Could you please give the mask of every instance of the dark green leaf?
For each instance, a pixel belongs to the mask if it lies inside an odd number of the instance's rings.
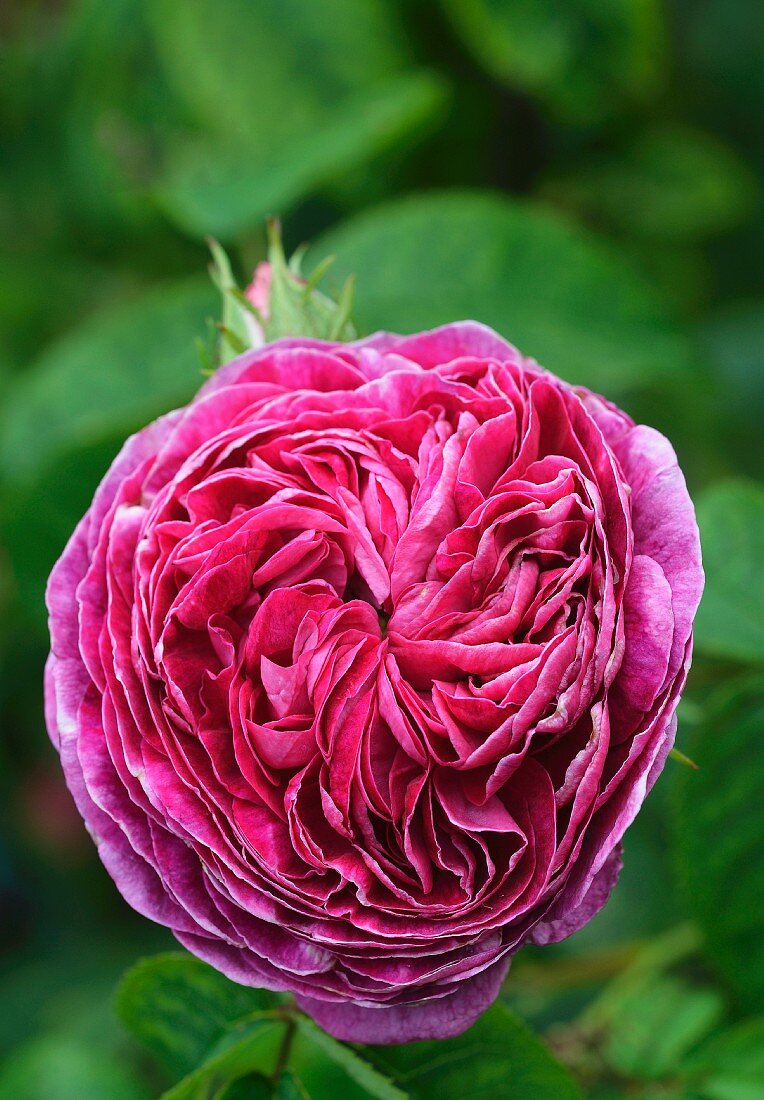
[[[701,331],[702,346],[711,356],[720,373],[725,386],[725,397],[735,404],[736,409],[742,410],[746,400],[753,396],[759,410],[764,409],[764,300],[755,300],[737,304],[707,319]]]
[[[218,1095],[219,1100],[291,1100],[288,1094],[282,1098],[270,1079],[261,1074],[252,1073],[240,1078],[223,1089]],[[301,1096],[296,1100],[305,1100]]]
[[[764,473],[764,454],[760,445],[760,428],[764,415],[764,300],[758,299],[731,305],[704,319],[699,332],[699,344],[715,373],[719,392],[722,396],[727,431],[725,442],[734,452],[741,468],[760,476]]]
[[[687,903],[705,933],[708,955],[733,986],[741,1002],[753,1009],[760,1008],[764,995],[764,864],[761,857],[764,846],[764,816],[761,812],[762,777],[764,773],[764,680],[757,678],[750,681],[735,682],[722,688],[706,707],[702,724],[688,733],[686,749],[699,766],[697,773],[683,769],[676,782],[676,845]]]
[[[359,1052],[396,1082],[415,1100],[502,1100],[580,1100],[582,1094],[577,1085],[544,1045],[522,1021],[498,1002],[484,1014],[468,1031],[454,1039],[412,1043],[396,1047],[364,1047]]]
[[[47,632],[47,614],[44,601],[46,579],[78,521],[90,505],[94,491],[123,442],[124,433],[118,432],[87,445],[59,453],[54,460],[47,462],[22,484],[9,489],[3,495],[0,510],[0,531],[11,569],[13,585],[25,628],[36,627],[44,637]]]
[[[259,1017],[251,1016],[249,1022],[234,1026],[211,1052],[206,1060],[177,1084],[163,1094],[162,1100],[207,1100],[218,1095],[225,1086],[254,1071],[258,1075],[269,1077],[274,1071],[286,1032],[287,1025],[284,1019],[263,1012]]]
[[[755,182],[746,166],[716,137],[693,129],[673,125],[657,127],[643,131],[624,149],[614,155],[596,157],[573,172],[550,182],[545,189],[547,194],[585,216],[608,227],[634,235],[680,241],[693,240],[716,234],[732,227],[744,218],[752,208],[755,192]]]
[[[46,343],[63,329],[71,327],[79,317],[101,303],[105,297],[113,297],[119,287],[119,279],[109,268],[75,262],[69,257],[52,257],[44,254],[19,258],[6,255],[0,258],[0,369],[18,369],[26,364]]]
[[[394,1085],[392,1081],[348,1046],[342,1044],[320,1029],[308,1017],[300,1016],[297,1020],[296,1033],[293,1040],[289,1064],[313,1100],[334,1100],[341,1096],[343,1100],[360,1100],[364,1097],[373,1097],[377,1100],[406,1100],[406,1094]]]
[[[698,117],[733,134],[739,141],[747,156],[760,166],[764,149],[759,121],[764,104],[764,70],[760,64],[764,48],[764,28],[760,0],[705,0],[701,5],[694,0],[675,0],[676,20],[675,50],[678,74],[685,97],[685,104],[689,101]]]
[[[276,1005],[276,998],[266,991],[248,988],[232,982],[211,967],[190,955],[177,951],[142,960],[125,975],[118,990],[117,1005],[119,1016],[128,1030],[166,1066],[178,1075],[186,1074],[197,1068],[209,1055],[214,1046],[228,1033],[235,1022],[251,1013],[266,1011]]]
[[[581,231],[547,207],[480,192],[432,193],[397,201],[358,216],[319,240],[310,257],[338,256],[332,272],[339,278],[354,272],[358,279],[354,316],[362,332],[382,328],[408,332],[464,318],[484,321],[551,370],[568,379],[616,395],[652,380],[679,376],[687,366],[690,354],[685,340],[648,287],[598,239]]]
[[[759,664],[764,662],[764,523],[764,488],[752,482],[731,481],[715,484],[699,498],[697,508],[706,577],[706,587],[698,613],[695,630],[698,649],[712,656]]]
[[[285,1070],[280,1076],[276,1086],[275,1093],[273,1100],[312,1100],[301,1081],[289,1070]]]
[[[663,65],[663,32],[660,6],[653,0],[573,0],[563,4],[551,0],[441,0],[468,47],[491,74],[503,82],[537,96],[565,121],[598,122],[623,102],[649,97],[660,85]]]

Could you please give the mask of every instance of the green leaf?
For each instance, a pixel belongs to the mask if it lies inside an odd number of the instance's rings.
[[[394,1085],[392,1081],[348,1046],[339,1042],[323,1031],[305,1016],[298,1016],[288,1064],[313,1100],[335,1100],[338,1096],[345,1100],[360,1100],[364,1097],[372,1097],[378,1100],[406,1100],[406,1094]]]
[[[293,1100],[288,1093],[278,1091],[279,1085],[275,1087],[270,1079],[261,1074],[252,1073],[238,1079],[227,1086],[218,1094],[219,1100]],[[306,1100],[297,1094],[295,1100]]]
[[[112,1100],[149,1100],[149,1092],[136,1077],[135,1073],[113,1056],[94,1045],[70,1036],[51,1035],[34,1039],[16,1049],[0,1068],[0,1100],[95,1100],[101,1098]]]
[[[699,331],[699,344],[714,370],[719,394],[723,394],[723,410],[727,429],[724,442],[735,454],[740,468],[760,476],[764,474],[764,456],[759,440],[760,427],[764,413],[764,299],[755,299],[728,306],[704,320]]]
[[[759,1016],[736,1025],[713,1037],[689,1057],[682,1068],[691,1083],[692,1095],[702,1097],[706,1100],[760,1100],[764,1093],[764,1016]]]
[[[764,999],[764,864],[761,857],[764,850],[764,817],[760,811],[764,762],[764,679],[758,677],[725,685],[706,705],[702,724],[687,732],[687,750],[700,767],[696,773],[684,770],[675,777],[675,842],[687,904],[705,934],[707,955],[730,982],[742,1004],[756,1010]]]
[[[143,0],[155,45],[168,81],[195,121],[206,130],[264,147],[286,132],[304,135],[326,122],[327,114],[343,97],[402,68],[408,60],[394,7],[383,0],[326,0],[319,6],[311,0],[196,0],[192,6],[181,0]]]
[[[227,1085],[252,1072],[268,1077],[274,1072],[286,1033],[287,1020],[272,1013],[263,1013],[258,1016],[251,1016],[247,1022],[235,1026],[228,1032],[200,1066],[163,1094],[162,1100],[211,1100]]]
[[[68,256],[53,256],[43,253],[21,257],[6,255],[0,258],[0,369],[17,369],[22,364],[26,365],[42,346],[108,297],[113,297],[120,288],[119,275],[103,266],[83,263]]]
[[[145,179],[153,159],[153,146],[162,142],[166,128],[178,112],[151,52],[151,44],[137,0],[112,0],[108,5],[95,0],[81,0],[68,7],[66,96],[60,97],[65,114],[56,133],[59,163],[55,165],[57,183],[74,209],[66,214],[80,216],[111,240],[150,228],[158,219],[146,192]]]
[[[336,275],[356,274],[358,287],[354,313],[359,330],[391,329],[410,332],[467,317],[485,322],[547,367],[573,382],[589,385],[612,396],[655,382],[682,376],[691,358],[687,343],[652,292],[610,248],[543,205],[507,199],[491,192],[433,193],[395,201],[358,216],[321,238],[309,255],[312,259],[336,254]]]
[[[701,329],[701,341],[704,348],[711,356],[720,373],[725,389],[725,396],[741,410],[753,392],[759,409],[764,408],[764,306],[764,300],[759,299],[736,304],[708,318]]]
[[[124,433],[120,431],[89,444],[61,452],[34,472],[34,476],[5,491],[0,499],[0,532],[11,570],[19,617],[26,629],[30,627],[43,638],[47,638],[47,614],[44,601],[46,579],[78,521],[90,505],[95,489],[124,441]]]
[[[200,0],[191,6],[180,0],[145,0],[155,42],[169,84],[186,105],[193,128],[177,131],[175,142],[163,143],[169,154],[157,180],[156,196],[165,213],[186,232],[229,240],[258,223],[266,215],[281,214],[303,197],[327,183],[346,179],[349,171],[416,134],[437,115],[444,101],[444,80],[433,74],[410,71],[409,51],[393,5],[380,0],[326,0],[320,6],[309,0]]]
[[[8,390],[4,413],[5,419],[0,459],[5,477],[15,481],[31,475],[57,453],[93,443],[117,431],[125,434],[191,397],[202,381],[193,338],[203,332],[205,316],[218,313],[214,289],[206,278],[197,279],[155,288],[128,303],[100,312],[50,348]]]
[[[312,1100],[302,1083],[290,1070],[285,1070],[280,1076],[276,1086],[275,1093],[273,1100]]]
[[[689,0],[681,0],[676,6],[675,62],[679,84],[684,92],[683,101],[703,122],[733,134],[750,160],[761,167],[764,143],[759,122],[764,105],[764,72],[760,62],[764,46],[764,28],[760,0],[705,0],[701,5]]]
[[[587,218],[610,228],[640,237],[661,238],[676,242],[697,240],[728,230],[743,220],[752,208],[756,185],[749,170],[719,138],[685,126],[665,125],[643,131],[624,149],[594,157],[573,172],[553,179],[544,188],[545,194]]]
[[[508,85],[534,94],[564,122],[599,122],[624,104],[652,96],[662,83],[664,47],[661,10],[656,0],[569,0],[564,4],[547,0],[441,0],[466,45],[489,73]]]
[[[302,1083],[290,1070],[284,1070],[275,1083],[262,1075],[251,1074],[238,1080],[226,1088],[220,1095],[220,1100],[314,1100],[313,1096],[309,1095]],[[332,1100],[345,1100],[345,1095],[335,1093]]]
[[[582,1095],[577,1085],[544,1045],[523,1022],[501,1003],[496,1003],[464,1034],[453,1039],[413,1043],[395,1047],[364,1047],[358,1052],[399,1084],[414,1100],[463,1100],[466,1096],[473,1100],[580,1100]]]
[[[711,656],[758,664],[764,663],[764,574],[761,569],[764,558],[764,487],[752,482],[728,481],[713,485],[698,500],[697,508],[706,577],[706,584],[695,627],[696,642],[699,650]]]
[[[721,1017],[725,1005],[720,993],[708,988],[696,988],[674,978],[663,976],[633,994],[622,1003],[611,1021],[603,1053],[609,1064],[622,1074],[639,1078],[658,1079],[675,1071],[684,1055],[701,1039],[708,1034]]]
[[[418,72],[390,78],[372,88],[358,92],[327,115],[326,121],[297,140],[288,132],[277,135],[266,149],[257,142],[213,138],[180,141],[170,155],[166,168],[156,185],[155,198],[165,213],[178,227],[195,236],[210,234],[229,241],[259,223],[265,215],[284,214],[302,198],[411,137],[438,115],[447,96],[444,82],[434,74]]]
[[[241,1017],[271,1009],[278,1003],[276,997],[266,991],[245,987],[231,981],[211,967],[190,955],[177,951],[142,960],[125,975],[117,992],[117,1011],[125,1027],[170,1070],[179,1075],[194,1071],[209,1055],[211,1050]]]

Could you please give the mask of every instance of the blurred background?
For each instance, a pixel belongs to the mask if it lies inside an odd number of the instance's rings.
[[[408,331],[463,317],[482,319],[558,374],[597,389],[672,437],[699,507],[709,588],[698,623],[698,654],[680,724],[679,747],[701,766],[697,772],[672,761],[626,841],[626,868],[612,901],[592,925],[560,947],[522,953],[507,987],[506,999],[540,1030],[595,1096],[669,1096],[677,1062],[745,1027],[763,1062],[764,1028],[752,1018],[764,1002],[764,694],[757,670],[764,661],[764,450],[764,214],[760,197],[764,154],[764,10],[759,0],[193,0],[5,0],[0,6],[0,636],[3,716],[0,749],[0,1098],[150,1098],[161,1085],[122,1033],[109,1007],[114,981],[140,955],[172,946],[169,935],[130,913],[103,871],[65,790],[44,727],[40,687],[47,640],[43,597],[46,575],[126,433],[190,397],[202,379],[194,338],[207,335],[220,310],[207,271],[209,234],[224,242],[243,281],[265,253],[264,217],[281,215],[288,249],[311,241],[310,259],[336,254],[329,287],[355,272],[357,328]]]

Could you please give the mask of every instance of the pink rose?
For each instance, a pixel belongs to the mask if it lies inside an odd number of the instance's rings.
[[[690,660],[692,623],[703,585],[694,511],[670,443],[593,394],[560,382],[478,323],[464,323],[409,337],[380,334],[350,345],[288,339],[248,353],[219,370],[187,409],[171,413],[127,441],[49,579],[52,651],[47,672],[48,721],[68,782],[111,875],[128,902],[237,982],[293,992],[301,1006],[337,1037],[387,1043],[446,1036],[462,1031],[493,999],[520,944],[557,941],[580,927],[603,905],[618,875],[620,840],[661,769],[674,739],[676,706]]]

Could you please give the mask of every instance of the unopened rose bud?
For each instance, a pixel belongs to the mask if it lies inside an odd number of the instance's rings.
[[[263,261],[256,267],[252,280],[243,293],[247,300],[254,308],[265,322],[269,316],[270,294],[272,278],[271,264],[267,261]],[[245,319],[252,349],[259,348],[266,342],[264,327],[253,312],[245,312]]]

